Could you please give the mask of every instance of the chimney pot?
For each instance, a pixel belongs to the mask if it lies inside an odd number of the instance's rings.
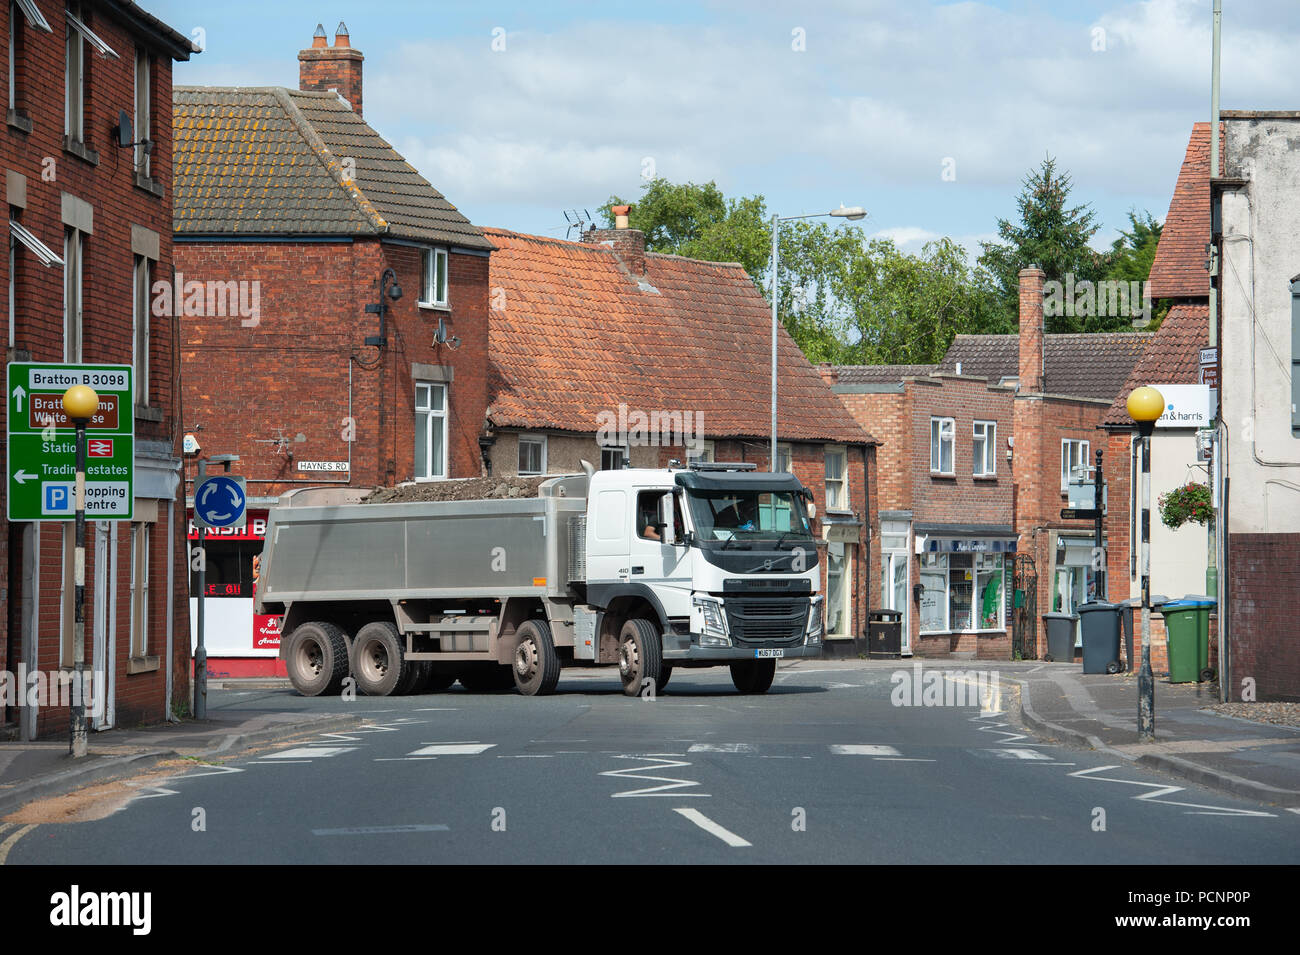
[[[630,210],[630,205],[618,205],[611,208],[615,216],[615,228],[621,230],[629,228],[629,221],[628,214]]]
[[[350,48],[350,39],[348,29],[343,21],[340,21],[336,30],[334,45],[337,48]]]
[[[327,48],[328,46],[326,33],[323,28],[323,24],[318,24],[312,40],[312,48],[315,49]]]

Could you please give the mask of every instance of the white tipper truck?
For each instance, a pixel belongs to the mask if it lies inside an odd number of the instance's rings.
[[[821,656],[824,613],[817,550],[810,528],[812,496],[792,474],[754,471],[752,464],[703,464],[686,468],[606,470],[554,477],[541,482],[536,497],[494,500],[303,505],[304,491],[288,492],[270,511],[256,597],[257,612],[283,615],[281,655],[293,686],[305,696],[339,692],[350,673],[357,689],[374,696],[446,688],[458,678],[469,689],[517,688],[524,696],[552,693],[563,666],[615,665],[628,696],[662,691],[676,667],[727,666],[740,693],[763,693],[771,686],[778,658]]]

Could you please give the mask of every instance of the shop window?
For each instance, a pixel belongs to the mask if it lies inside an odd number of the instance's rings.
[[[922,633],[944,632],[948,630],[948,585],[949,567],[947,554],[926,553],[920,556],[920,582],[923,588],[920,604],[920,629]]]
[[[828,543],[827,556],[826,632],[828,637],[845,637],[851,634],[851,585],[855,545],[837,541]]]

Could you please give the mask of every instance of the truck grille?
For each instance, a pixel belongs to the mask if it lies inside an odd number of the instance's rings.
[[[738,598],[728,597],[724,600],[731,637],[736,645],[759,648],[788,647],[800,645],[804,639],[810,602],[808,598]]]

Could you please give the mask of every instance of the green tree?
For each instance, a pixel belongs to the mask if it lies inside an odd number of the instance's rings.
[[[1128,213],[1130,226],[1129,231],[1121,230],[1120,237],[1113,242],[1111,264],[1106,278],[1112,280],[1144,283],[1148,281],[1162,231],[1162,225],[1146,210],[1139,216],[1133,209]],[[1157,329],[1171,305],[1169,299],[1154,302],[1149,330]]]
[[[613,196],[600,209],[608,228],[614,225],[613,205],[631,205],[629,227],[645,232],[647,250],[715,261],[738,261],[758,283],[764,275],[770,258],[771,233],[762,195],[727,200],[714,182],[699,185],[694,183],[674,184],[663,178],[656,178],[644,184],[642,197],[636,202]]]
[[[1072,183],[1068,173],[1058,172],[1055,160],[1049,156],[1025,178],[1018,202],[1019,222],[998,219],[998,233],[1003,242],[983,242],[979,263],[990,275],[1004,321],[1014,326],[1018,319],[1018,276],[1021,269],[1034,263],[1044,270],[1046,280],[1076,286],[1082,282],[1096,282],[1104,278],[1111,266],[1112,253],[1101,253],[1091,248],[1089,242],[1099,228],[1095,214],[1088,205],[1069,206]],[[1095,316],[1072,316],[1061,314],[1046,317],[1048,333],[1104,330],[1097,325],[1115,325],[1114,319],[1098,321]],[[1120,325],[1128,328],[1128,319],[1120,318]]]

